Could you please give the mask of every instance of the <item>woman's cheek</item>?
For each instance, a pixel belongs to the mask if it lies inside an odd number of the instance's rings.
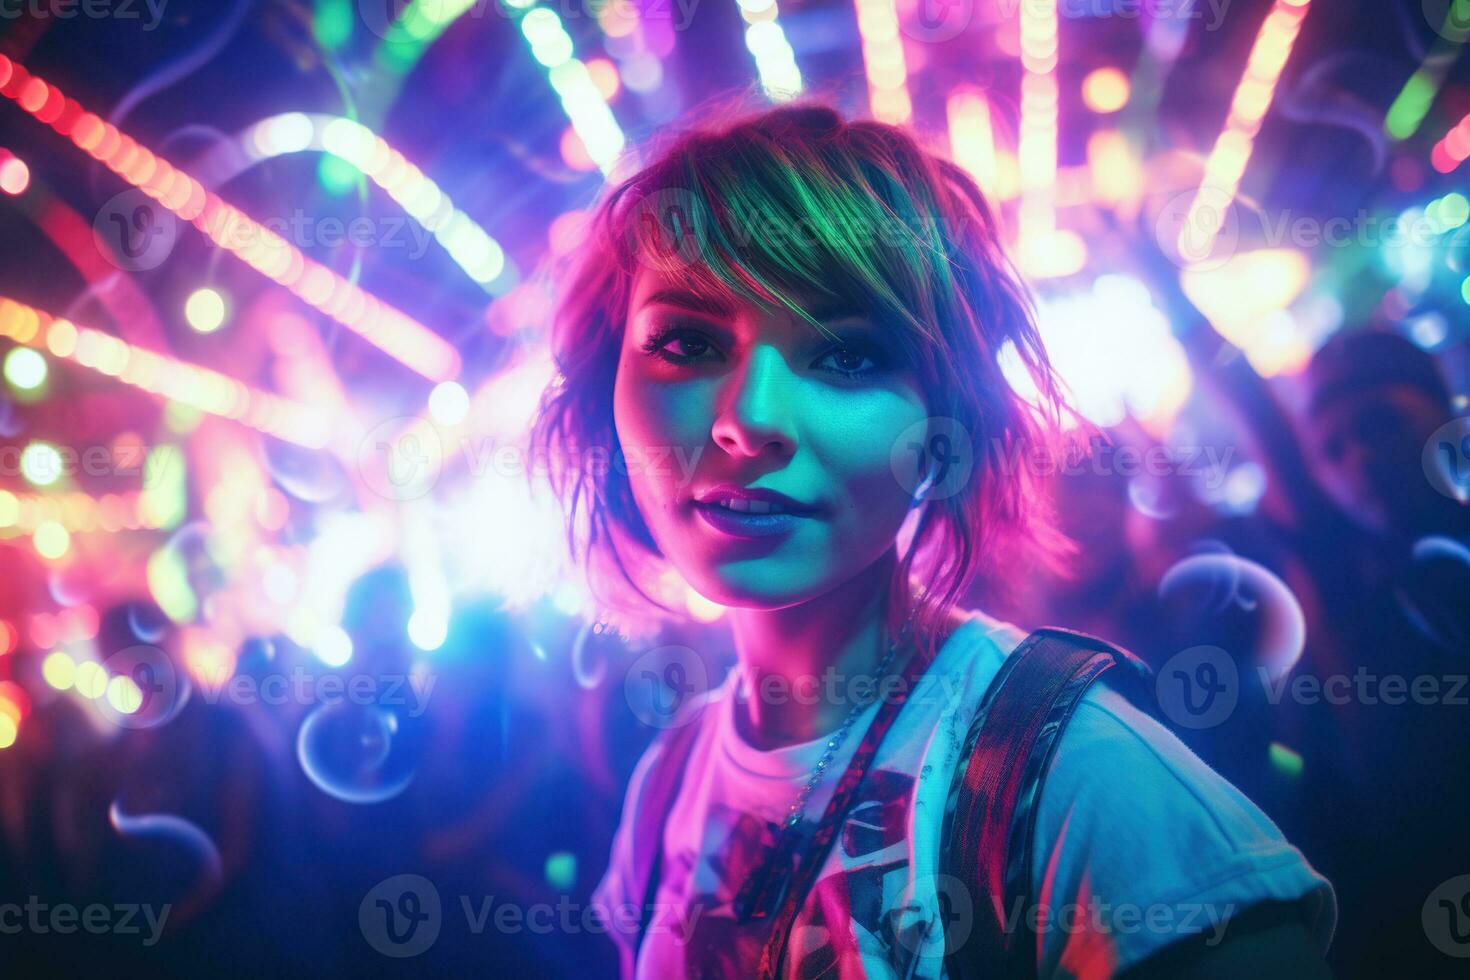
[[[704,398],[689,385],[670,385],[620,376],[615,392],[615,424],[628,467],[636,499],[641,508],[670,509],[693,488],[684,485],[686,473],[706,443],[711,424],[707,417],[702,417]]]
[[[925,417],[922,404],[888,404],[880,411],[848,411],[834,414],[829,418],[845,420],[843,425],[830,427],[822,434],[819,455],[829,463],[830,480],[841,488],[851,511],[848,516],[868,523],[875,528],[890,524],[899,525],[908,511],[911,495],[901,484],[893,467],[893,448],[913,423]]]

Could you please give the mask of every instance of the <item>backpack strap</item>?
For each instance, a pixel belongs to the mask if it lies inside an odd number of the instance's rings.
[[[1036,977],[1038,949],[1031,916],[1030,879],[1038,798],[1061,733],[1091,683],[1108,670],[1139,683],[1132,693],[1147,705],[1149,668],[1132,653],[1089,634],[1046,626],[1030,633],[1007,658],[987,689],[971,723],[950,788],[942,830],[941,869],[968,893],[973,913],[969,935],[957,943],[946,937],[945,968],[950,980]]]

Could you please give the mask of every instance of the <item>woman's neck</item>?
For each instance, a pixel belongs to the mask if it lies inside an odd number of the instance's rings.
[[[870,702],[874,694],[874,674],[891,641],[883,626],[896,553],[891,551],[848,582],[813,600],[776,610],[732,609],[733,629],[742,682],[735,715],[737,733],[754,747],[767,750],[814,739],[838,729],[856,701]],[[893,662],[898,665],[904,651]]]

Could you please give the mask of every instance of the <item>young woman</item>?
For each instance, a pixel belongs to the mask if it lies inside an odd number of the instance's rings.
[[[1026,292],[1003,255],[993,214],[976,186],[958,167],[923,150],[905,130],[806,104],[750,113],[679,134],[600,202],[557,311],[552,340],[559,376],[545,394],[532,438],[571,514],[571,536],[604,593],[669,608],[660,586],[670,568],[702,596],[727,608],[739,666],[679,721],[691,742],[679,773],[664,772],[667,739],[656,740],[632,776],[609,868],[595,895],[628,977],[939,977],[963,916],[943,870],[938,856],[947,795],[975,706],[1024,632],[957,603],[980,570],[996,574],[1010,554],[1063,555],[1027,457],[1052,450],[1068,410],[1038,337]],[[1030,893],[1042,908],[1034,959],[1040,976],[1319,976],[1336,917],[1333,891],[1263,813],[1114,688],[1100,680],[1088,692],[1059,742],[1038,806]],[[813,830],[881,706],[872,682],[922,677],[882,737],[772,963],[768,950],[783,889],[813,841]],[[1005,356],[1027,369],[1039,396],[1024,402],[1001,375]],[[652,783],[669,787],[665,813],[647,813]]]

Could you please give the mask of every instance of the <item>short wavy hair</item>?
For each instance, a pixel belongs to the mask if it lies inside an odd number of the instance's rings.
[[[557,375],[542,396],[529,438],[567,515],[568,540],[575,560],[585,560],[594,595],[606,605],[685,616],[650,594],[648,573],[665,561],[635,504],[625,468],[576,464],[594,454],[613,460],[621,453],[614,426],[613,390],[627,312],[650,202],[678,201],[699,248],[679,274],[696,288],[785,306],[822,329],[793,298],[794,292],[852,300],[894,330],[922,385],[930,415],[955,419],[973,439],[973,470],[960,492],[924,502],[895,571],[888,626],[915,621],[931,656],[934,634],[986,566],[1022,552],[1044,567],[1059,567],[1072,545],[1059,529],[1034,454],[1055,452],[1071,409],[1040,340],[1030,294],[1003,250],[996,218],[974,180],[956,164],[926,151],[906,129],[873,120],[847,120],[827,102],[806,100],[773,108],[701,113],[702,123],[664,136],[635,174],[607,186],[588,217],[585,239],[565,258],[549,338]],[[1022,399],[1001,372],[1003,351],[1029,373],[1036,393]]]

